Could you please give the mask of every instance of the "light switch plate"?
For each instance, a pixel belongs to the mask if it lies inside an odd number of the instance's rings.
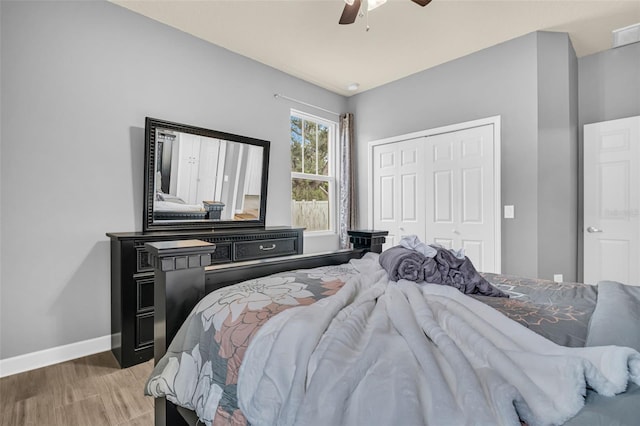
[[[505,205],[504,208],[504,218],[507,219],[511,219],[515,218],[515,210],[513,205]]]
[[[556,282],[563,282],[563,274],[554,274],[553,276],[553,280]]]

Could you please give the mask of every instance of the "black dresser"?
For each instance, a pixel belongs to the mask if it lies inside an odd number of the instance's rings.
[[[303,253],[303,229],[287,227],[268,227],[264,228],[236,229],[208,231],[188,231],[109,233],[105,234],[111,239],[111,331],[112,351],[122,368],[129,367],[153,358],[154,322],[154,277],[153,268],[149,262],[149,253],[144,249],[144,244],[149,242],[191,239],[197,239],[216,244],[216,249],[213,255],[212,264],[227,263],[298,254]]]

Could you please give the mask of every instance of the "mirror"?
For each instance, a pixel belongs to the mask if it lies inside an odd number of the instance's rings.
[[[145,131],[145,197],[143,231],[243,227],[263,227],[265,223],[267,178],[270,142],[266,141],[147,117]]]

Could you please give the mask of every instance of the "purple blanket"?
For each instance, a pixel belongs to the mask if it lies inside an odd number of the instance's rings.
[[[428,281],[425,276],[425,281],[454,287],[466,294],[478,294],[495,297],[509,297],[505,293],[493,286],[477,272],[469,258],[465,256],[464,259],[460,259],[454,255],[451,251],[441,247],[434,247],[437,251],[436,256],[432,259],[427,258],[427,262],[428,266],[425,265],[425,269],[433,270],[435,264],[440,275],[440,281],[437,280],[437,275],[433,273],[434,281]]]
[[[459,259],[449,250],[436,246],[432,246],[438,251],[434,258],[427,257],[416,251],[399,246],[394,246],[384,251],[379,258],[380,265],[386,270],[390,280],[395,281],[402,279],[418,282],[424,281],[431,283],[446,285],[454,287],[466,294],[477,294],[495,297],[508,297],[508,295],[493,286],[477,272],[471,261],[466,257]]]
[[[379,258],[379,262],[386,271],[390,280],[397,281],[401,279],[405,279],[417,282],[424,281],[424,277],[423,264],[426,257],[418,252],[399,246],[394,246],[384,251]]]

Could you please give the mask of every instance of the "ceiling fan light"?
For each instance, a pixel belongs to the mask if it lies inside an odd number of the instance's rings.
[[[367,10],[370,11],[384,4],[388,0],[368,0],[367,3]]]

